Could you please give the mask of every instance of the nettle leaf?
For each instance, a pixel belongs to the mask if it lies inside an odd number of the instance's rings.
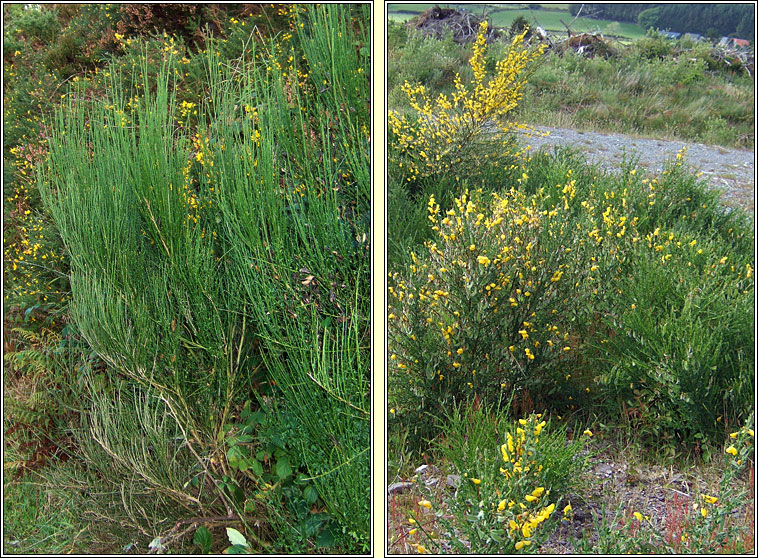
[[[233,545],[222,552],[225,554],[250,554],[250,550],[249,547],[240,545]]]
[[[332,525],[330,524],[320,532],[316,538],[316,543],[317,547],[330,547],[336,545],[336,538],[332,528]]]
[[[202,526],[197,529],[193,538],[193,543],[200,546],[202,553],[206,554],[210,553],[212,542],[212,536],[210,531],[206,527]]]
[[[246,463],[249,457],[246,450],[238,446],[232,446],[227,453],[227,459],[231,468],[235,469],[241,469]]]
[[[318,493],[314,486],[309,485],[304,488],[303,494],[306,502],[311,505],[317,501],[318,497]]]
[[[246,548],[248,544],[245,537],[237,530],[233,528],[227,527],[226,530],[229,540],[232,545],[239,545]]]
[[[258,461],[254,459],[249,459],[248,464],[250,469],[254,474],[258,476],[262,476],[263,474],[263,468],[262,464]]]
[[[291,475],[292,471],[291,466],[287,457],[281,457],[277,460],[276,469],[276,473],[280,479],[284,479]]]
[[[266,417],[263,411],[258,410],[253,413],[250,413],[247,417],[243,418],[246,424],[244,430],[251,433],[256,426],[265,422]]]

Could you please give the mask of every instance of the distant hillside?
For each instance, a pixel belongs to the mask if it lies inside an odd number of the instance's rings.
[[[733,36],[754,41],[755,15],[755,4],[737,4],[713,3],[711,4],[571,4],[570,11],[572,15],[577,15],[581,8],[581,16],[599,19],[610,19],[620,21],[637,23],[644,28],[667,29],[671,31],[697,33],[711,37]]]

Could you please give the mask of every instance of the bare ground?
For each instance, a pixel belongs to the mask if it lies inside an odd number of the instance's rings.
[[[577,480],[575,489],[561,504],[570,503],[573,511],[572,521],[563,521],[539,549],[539,554],[576,554],[582,551],[581,539],[588,549],[597,541],[596,525],[602,522],[613,522],[618,513],[629,521],[634,511],[643,514],[658,529],[667,532],[667,525],[678,504],[688,507],[698,501],[699,493],[717,494],[723,464],[698,465],[686,465],[680,460],[655,463],[642,459],[633,448],[624,448],[604,440],[593,440],[588,448],[593,454],[591,467]],[[387,535],[389,554],[417,554],[413,543],[422,541],[422,536],[409,534],[412,528],[408,521],[409,512],[413,511],[416,516],[424,515],[417,502],[425,497],[416,484],[421,479],[434,494],[436,502],[443,502],[445,492],[453,490],[445,463],[421,466],[406,478],[388,478],[387,505],[388,516]],[[442,553],[451,553],[449,545],[442,540]],[[752,508],[748,506],[742,513],[753,516]],[[741,484],[750,482],[748,477],[736,480]]]

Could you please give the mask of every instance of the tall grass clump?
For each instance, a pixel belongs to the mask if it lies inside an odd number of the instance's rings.
[[[111,93],[101,102],[72,97],[53,122],[49,158],[38,174],[38,184],[70,255],[71,317],[83,337],[121,383],[107,398],[95,392],[88,426],[104,460],[112,460],[124,473],[163,487],[163,494],[189,513],[239,518],[243,526],[260,519],[282,533],[281,540],[319,540],[318,544],[355,552],[368,549],[369,493],[369,134],[369,12],[367,7],[311,6],[294,20],[301,51],[291,48],[287,65],[274,55],[277,47],[251,39],[244,55],[228,64],[219,59],[211,41],[206,52],[207,100],[194,116],[176,100],[176,75],[163,68],[154,84],[144,77],[142,98],[120,87],[123,76],[114,71]],[[326,512],[310,519],[310,529],[301,528],[291,507],[282,504],[297,493]],[[260,425],[285,416],[296,435],[275,447]],[[243,528],[256,549],[265,549],[259,531]],[[176,128],[172,117],[182,112],[185,125]],[[128,105],[133,108],[131,124],[121,117]],[[250,411],[251,401],[268,419]]]

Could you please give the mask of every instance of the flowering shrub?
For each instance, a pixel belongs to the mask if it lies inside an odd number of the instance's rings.
[[[427,212],[438,239],[426,243],[423,255],[413,253],[407,276],[392,272],[389,282],[389,383],[391,396],[397,403],[394,416],[405,419],[419,435],[425,423],[417,421],[423,411],[439,417],[452,400],[477,397],[494,402],[503,394],[531,392],[533,398],[570,397],[565,384],[570,374],[556,373],[571,356],[577,340],[572,338],[571,321],[592,310],[591,299],[605,294],[597,288],[603,275],[609,281],[618,270],[620,246],[627,242],[626,229],[635,225],[619,213],[625,201],[623,196],[605,199],[605,209],[593,195],[581,202],[576,201],[573,181],[528,196],[515,190],[488,198],[480,191],[465,192],[444,215],[432,196]]]
[[[698,449],[706,439],[718,442],[726,429],[744,421],[753,405],[753,380],[754,340],[751,310],[754,304],[754,263],[750,225],[743,222],[739,212],[726,213],[721,209],[718,194],[696,181],[695,175],[687,174],[682,150],[658,177],[632,178],[624,212],[630,219],[638,218],[631,244],[618,254],[628,262],[628,272],[616,282],[616,292],[610,291],[601,318],[606,336],[593,342],[594,350],[586,356],[596,364],[599,399],[597,403],[622,420],[640,439],[659,445],[663,442],[686,443]]]
[[[392,136],[389,159],[391,172],[399,172],[409,183],[424,177],[453,173],[466,169],[467,174],[481,165],[494,166],[503,165],[504,153],[516,153],[512,131],[518,127],[507,120],[507,116],[518,104],[526,81],[524,74],[530,64],[543,53],[544,45],[532,51],[524,46],[525,32],[515,37],[505,57],[496,64],[494,76],[486,82],[485,60],[487,21],[481,24],[469,63],[474,77],[471,88],[467,88],[458,74],[454,81],[455,90],[450,99],[442,94],[432,101],[423,85],[403,84],[402,90],[408,98],[415,115],[411,118],[389,110],[389,129]],[[493,127],[495,134],[486,133],[489,127]]]
[[[544,429],[548,423],[541,414],[533,414],[513,425],[508,425],[503,443],[495,450],[473,448],[463,436],[459,437],[454,432],[447,448],[443,450],[454,464],[460,476],[460,483],[453,495],[445,498],[445,514],[441,503],[422,485],[429,495],[417,504],[425,510],[412,519],[411,535],[418,535],[417,551],[423,552],[433,545],[448,544],[455,553],[507,554],[524,549],[536,550],[550,533],[549,523],[564,494],[567,479],[579,474],[585,464],[578,456],[584,446],[585,437],[580,437],[567,445],[565,430],[549,434]],[[439,540],[432,539],[430,532],[435,522],[441,526]],[[456,529],[451,528],[450,517],[456,518]],[[566,515],[571,511],[569,504],[563,508]],[[471,451],[476,452],[478,459],[471,460]],[[477,414],[470,418],[483,418]]]

